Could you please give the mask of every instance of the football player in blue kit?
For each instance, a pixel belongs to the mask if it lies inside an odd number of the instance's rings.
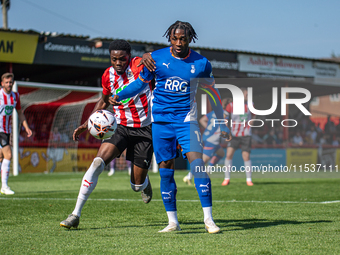
[[[189,48],[189,43],[194,42],[197,37],[196,33],[191,24],[186,22],[177,21],[168,28],[165,35],[171,46],[151,53],[154,65],[152,73],[146,67],[141,71],[138,79],[110,99],[110,103],[119,105],[121,100],[133,96],[145,87],[155,77],[156,83],[152,98],[152,127],[154,151],[159,168],[161,180],[160,186],[162,199],[168,216],[169,225],[159,232],[168,232],[181,230],[179,224],[177,216],[176,197],[177,189],[174,177],[174,164],[176,156],[176,147],[177,140],[182,149],[182,153],[189,160],[191,171],[194,176],[195,186],[199,196],[203,210],[205,227],[209,233],[218,233],[221,229],[213,222],[212,211],[212,203],[211,182],[208,175],[204,170],[204,163],[202,159],[202,145],[201,136],[197,120],[197,108],[195,97],[198,85],[197,78],[201,81],[200,85],[210,92],[209,100],[218,119],[223,119],[223,110],[219,93],[214,87],[214,82],[211,64],[206,58]],[[224,123],[221,127],[221,135],[229,140],[231,139],[230,131]]]

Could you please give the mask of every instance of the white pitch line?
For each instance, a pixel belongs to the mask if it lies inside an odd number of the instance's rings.
[[[313,202],[311,201],[262,201],[248,200],[244,201],[240,200],[213,200],[213,202],[218,203],[268,203],[289,204],[325,204],[340,203],[340,200],[328,201]],[[44,201],[53,200],[70,201],[74,201],[77,199],[75,198],[35,198],[31,197],[27,198],[11,197],[0,197],[0,200],[39,200]],[[88,200],[95,201],[118,201],[129,202],[129,201],[133,202],[140,201],[140,199],[114,199],[116,198],[108,199],[93,199],[89,198]],[[200,200],[177,200],[177,202],[200,202]],[[152,201],[156,202],[160,202],[163,200],[159,199],[154,199]]]

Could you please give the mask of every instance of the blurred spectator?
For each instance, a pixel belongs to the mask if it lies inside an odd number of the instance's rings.
[[[327,144],[327,135],[326,134],[322,134],[322,136],[320,138],[319,144],[322,145]]]
[[[258,129],[254,128],[253,127],[252,138],[252,144],[263,144],[264,141],[263,140],[258,134],[259,133]]]
[[[340,137],[340,117],[339,120],[337,121],[339,121],[336,127],[335,128],[336,132],[336,136],[339,137]]]
[[[61,134],[60,134],[57,126],[56,125],[53,129],[52,133],[51,134],[51,140],[54,142],[60,142],[62,137]]]
[[[276,144],[280,145],[283,144],[284,140],[283,142],[283,132],[279,132],[277,136],[276,143]]]
[[[330,118],[332,117],[329,114],[327,118],[327,123],[326,123],[324,128],[324,132],[332,135],[333,134],[335,133],[335,125],[333,121],[332,122]]]
[[[61,133],[61,142],[66,143],[68,143],[70,140],[69,136],[65,133],[63,133],[65,132]]]
[[[316,144],[317,139],[318,135],[318,132],[316,131],[316,127],[313,125],[311,126],[309,132],[308,130],[306,134],[309,138],[310,142],[310,144]]]
[[[39,142],[41,142],[46,143],[47,142],[49,137],[49,133],[47,129],[47,124],[43,123],[45,124],[42,124],[40,132],[38,134],[38,138]]]
[[[305,117],[303,118],[302,119],[300,123],[299,123],[301,126],[302,130],[307,130],[308,128],[309,123],[309,119]]]
[[[277,138],[275,134],[274,129],[271,129],[269,132],[269,134],[264,135],[263,139],[265,144],[270,145],[276,145],[276,142]]]
[[[303,139],[299,131],[298,131],[294,137],[293,138],[292,143],[295,145],[301,145],[299,146],[303,145]]]
[[[323,131],[320,126],[320,123],[317,123],[316,130],[319,134],[323,133]]]
[[[334,141],[332,143],[333,146],[339,146],[340,144],[340,137],[336,137]]]

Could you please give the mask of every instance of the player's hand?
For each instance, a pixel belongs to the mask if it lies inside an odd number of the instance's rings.
[[[155,71],[156,68],[155,63],[156,63],[153,59],[150,53],[144,53],[142,58],[140,62],[137,66],[138,67],[142,65],[143,65],[151,72]]]
[[[26,129],[27,137],[31,137],[32,133],[32,130],[29,128]]]
[[[74,141],[78,141],[79,139],[79,135],[84,132],[87,128],[87,122],[85,123],[84,124],[80,126],[76,129],[75,130],[73,134],[73,139]]]
[[[116,106],[123,105],[123,103],[118,101],[119,100],[119,96],[117,95],[113,95],[115,96],[109,97],[109,103],[112,105]]]
[[[224,140],[227,141],[227,142],[231,140],[232,138],[232,136],[230,130],[226,125],[227,124],[222,123],[224,124],[220,124],[221,134],[222,137],[227,139]]]
[[[232,137],[231,133],[223,132],[222,130],[221,135],[223,138],[227,138],[224,140],[228,142],[232,139]]]

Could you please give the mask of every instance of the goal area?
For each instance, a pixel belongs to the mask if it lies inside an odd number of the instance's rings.
[[[14,175],[20,173],[38,173],[69,172],[86,171],[95,157],[100,146],[101,141],[91,136],[89,132],[83,132],[79,137],[79,141],[73,141],[72,136],[75,129],[87,120],[101,96],[102,88],[87,87],[16,81],[13,90],[19,92],[22,110],[25,116],[29,126],[33,132],[32,136],[28,137],[23,127],[18,125],[17,114],[13,114],[13,161],[12,166]],[[127,168],[125,157],[122,156],[116,160],[116,170],[126,170]],[[109,105],[108,110],[112,111],[112,107]]]

